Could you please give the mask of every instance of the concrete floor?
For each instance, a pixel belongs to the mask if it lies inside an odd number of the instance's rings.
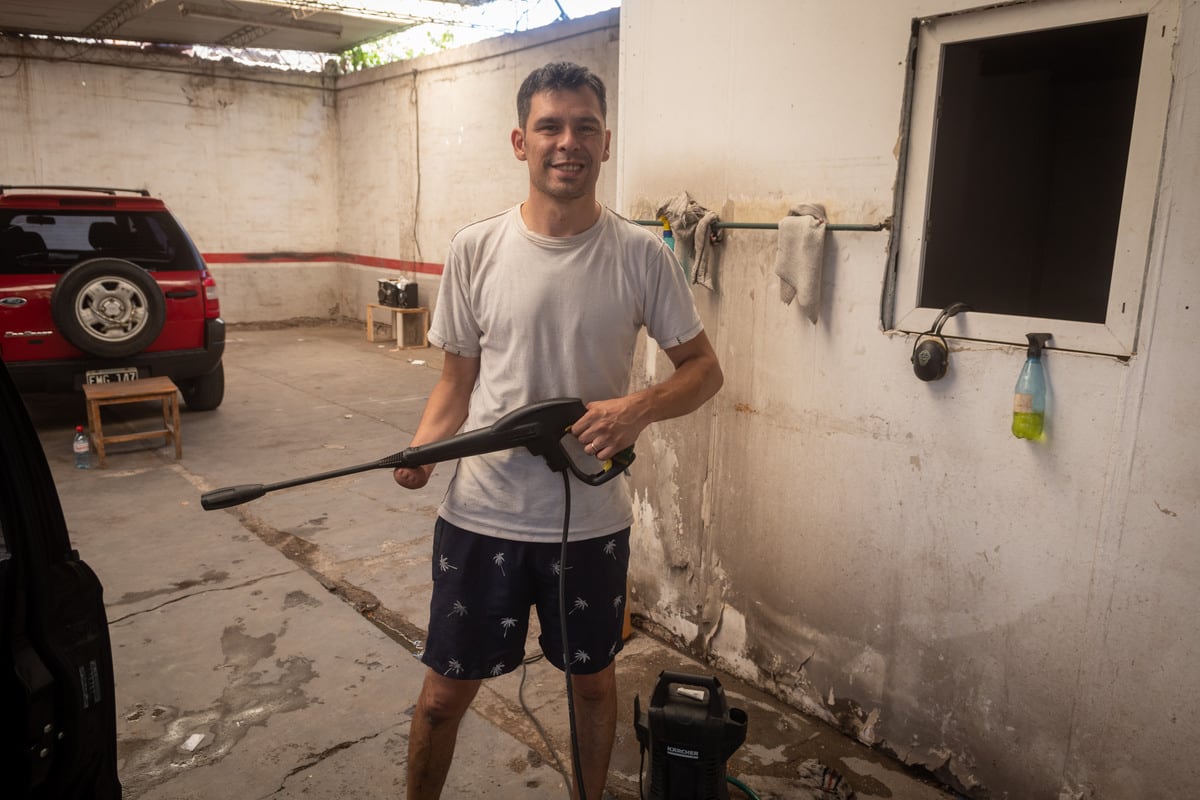
[[[175,461],[172,449],[145,442],[113,446],[105,469],[73,470],[70,443],[73,426],[84,421],[82,396],[26,398],[54,472],[74,544],[104,582],[117,678],[120,772],[128,798],[187,800],[314,797],[401,798],[409,717],[424,669],[414,657],[427,619],[432,523],[450,470],[442,467],[419,493],[398,489],[387,471],[374,471],[274,493],[233,510],[204,512],[199,494],[231,484],[273,482],[376,460],[406,446],[441,365],[439,350],[395,350],[393,344],[367,343],[362,326],[324,324],[292,327],[231,327],[226,359],[227,397],[218,411],[182,415],[183,459]],[[923,800],[950,797],[889,759],[728,676],[719,676],[730,704],[747,712],[748,739],[727,763],[728,772],[764,798],[850,797]],[[486,684],[463,726],[445,797],[562,798],[566,785],[555,761],[570,762],[562,675],[542,661]],[[622,800],[638,798],[639,751],[632,724],[633,696],[647,704],[661,670],[714,674],[638,628],[618,661],[620,721],[608,792]],[[105,409],[106,431],[152,426],[156,407],[149,404]],[[833,768],[846,779],[837,792],[820,792],[822,767]],[[544,727],[552,747],[539,734],[535,719]]]

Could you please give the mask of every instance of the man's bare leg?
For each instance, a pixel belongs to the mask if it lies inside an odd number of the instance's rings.
[[[617,695],[614,662],[600,672],[587,675],[572,675],[572,679],[578,742],[583,780],[587,800],[600,800],[605,786],[614,742],[617,713]],[[573,786],[572,797],[578,800],[578,788]]]
[[[440,796],[453,757],[459,725],[479,688],[481,680],[454,680],[428,669],[414,712],[410,728],[407,773],[407,800],[437,800]]]

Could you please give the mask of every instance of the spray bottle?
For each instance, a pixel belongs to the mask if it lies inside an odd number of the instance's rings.
[[[675,249],[675,240],[669,222],[666,217],[660,217],[663,227],[662,238],[663,236],[663,241],[673,252]]]
[[[1044,369],[1041,359],[1043,349],[1052,337],[1051,333],[1028,333],[1027,359],[1021,371],[1015,387],[1013,410],[1012,432],[1015,437],[1031,440],[1038,440],[1044,437],[1044,428],[1046,385]]]

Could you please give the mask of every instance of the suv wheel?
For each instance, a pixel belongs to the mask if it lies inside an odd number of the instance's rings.
[[[159,285],[145,270],[128,261],[111,258],[98,258],[79,263],[63,275],[51,297],[51,308],[55,323],[67,341],[87,353],[104,358],[124,357],[141,352],[157,338],[165,323],[165,301]]]
[[[224,388],[224,378],[223,365],[219,362],[217,367],[210,373],[194,378],[178,382],[182,396],[189,411],[207,411],[217,408],[223,400]]]

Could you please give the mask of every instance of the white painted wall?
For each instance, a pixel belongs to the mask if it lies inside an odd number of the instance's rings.
[[[815,326],[778,299],[774,231],[728,231],[714,293],[696,293],[725,370],[726,386],[704,414],[663,426],[639,445],[639,517],[633,562],[638,610],[705,656],[918,765],[995,798],[1190,797],[1200,783],[1197,763],[1200,633],[1193,610],[1200,598],[1200,436],[1196,424],[1200,378],[1193,346],[1200,336],[1198,121],[1200,110],[1200,5],[1186,0],[1178,37],[1163,176],[1147,281],[1140,353],[1130,361],[1055,352],[1047,357],[1053,404],[1048,442],[1032,445],[1009,434],[1012,391],[1025,349],[987,344],[956,344],[949,378],[928,385],[915,379],[908,361],[913,339],[881,331],[879,306],[888,246],[887,233],[828,233],[820,320]],[[668,0],[625,0],[622,11],[620,208],[638,217],[683,189],[730,221],[777,221],[794,202],[822,202],[834,222],[876,222],[892,214],[906,51],[912,19],[976,6],[966,0],[871,2]],[[650,355],[644,379],[669,368],[661,355]]]

